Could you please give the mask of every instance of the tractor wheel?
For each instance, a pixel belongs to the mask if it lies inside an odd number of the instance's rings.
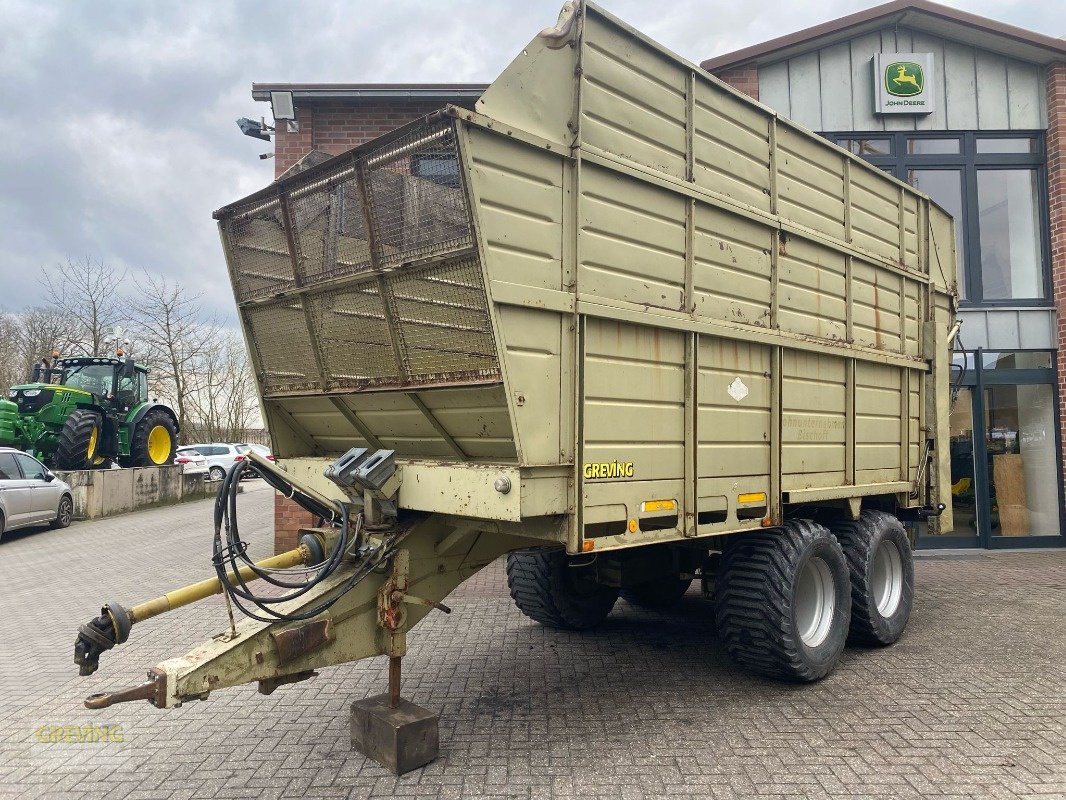
[[[863,512],[858,521],[840,522],[832,528],[841,545],[850,570],[852,607],[849,641],[855,644],[886,646],[894,643],[902,636],[912,608],[914,575],[911,547],[904,528],[897,518],[887,513],[872,510]]]
[[[669,576],[665,576],[660,579],[647,582],[621,590],[621,597],[632,605],[651,610],[663,610],[671,608],[679,604],[691,584],[692,580]]]
[[[69,415],[59,435],[57,448],[53,458],[56,468],[62,470],[86,470],[96,468],[107,460],[98,454],[98,449],[102,439],[102,419],[98,413],[78,408]]]
[[[592,629],[606,618],[618,598],[618,589],[596,583],[590,570],[583,567],[571,567],[566,553],[561,550],[526,550],[508,553],[506,567],[508,586],[512,597],[520,611],[528,617],[548,627],[572,630]]]
[[[739,535],[725,548],[716,585],[715,612],[718,634],[735,662],[766,677],[796,681],[813,681],[825,677],[837,664],[845,643],[851,614],[851,591],[848,568],[839,542],[825,527],[808,520],[791,520],[778,529],[768,529]]]
[[[165,411],[157,409],[148,412],[137,425],[130,443],[130,462],[136,467],[169,465],[173,463],[177,446],[177,429],[172,417]]]

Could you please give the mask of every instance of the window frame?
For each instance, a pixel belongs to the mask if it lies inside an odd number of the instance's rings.
[[[964,238],[967,254],[964,276],[968,297],[960,299],[960,307],[973,309],[1013,307],[1052,307],[1050,256],[1050,237],[1045,132],[1041,130],[1009,131],[876,131],[822,132],[824,137],[835,143],[851,139],[891,139],[891,155],[857,156],[906,183],[910,169],[958,169],[961,174]],[[983,169],[1030,169],[1036,173],[1039,236],[1042,298],[985,299],[983,292],[977,184],[977,172]],[[977,153],[978,139],[1023,139],[1035,139],[1035,153]],[[958,138],[961,151],[957,154],[910,154],[905,151],[908,139],[942,139]]]

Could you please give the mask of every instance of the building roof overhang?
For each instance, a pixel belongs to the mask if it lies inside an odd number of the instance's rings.
[[[747,65],[764,65],[784,60],[887,27],[898,26],[911,28],[1015,59],[1043,65],[1066,60],[1066,40],[1058,39],[925,0],[894,0],[887,3],[781,37],[705,60],[700,66],[711,72]]]
[[[358,103],[382,100],[393,101],[436,101],[443,102],[476,100],[488,88],[488,84],[471,83],[438,84],[420,83],[252,83],[252,98],[257,101],[269,101],[271,92],[292,92],[294,104],[301,105],[323,102],[339,102]]]

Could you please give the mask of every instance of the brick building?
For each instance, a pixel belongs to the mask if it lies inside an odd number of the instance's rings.
[[[957,355],[957,398],[953,407],[951,460],[956,527],[953,535],[919,537],[920,547],[1016,547],[1064,544],[1062,433],[1066,423],[1066,42],[922,0],[899,0],[703,62],[701,66],[743,92],[924,191],[956,217],[960,311],[964,324]],[[268,101],[275,92],[290,95],[296,124],[278,120],[275,149],[278,176],[311,151],[337,154],[449,103],[471,107],[486,85],[254,84],[253,98]],[[301,510],[279,498],[276,509],[277,547],[291,547],[298,527],[312,523]]]

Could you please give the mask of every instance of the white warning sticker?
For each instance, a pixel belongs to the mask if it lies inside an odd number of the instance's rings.
[[[738,377],[731,382],[727,388],[727,392],[735,401],[740,402],[750,393],[746,384]]]

